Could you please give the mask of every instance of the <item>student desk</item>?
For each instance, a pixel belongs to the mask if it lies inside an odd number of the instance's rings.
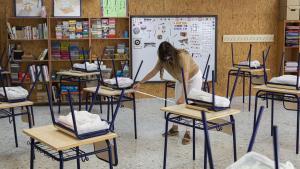
[[[30,155],[30,169],[34,169],[34,163],[35,155],[34,149],[35,149],[47,156],[59,162],[60,169],[63,169],[64,165],[64,161],[77,160],[77,168],[80,169],[80,159],[87,160],[87,157],[91,155],[103,152],[108,152],[109,156],[109,163],[110,169],[112,169],[111,149],[110,140],[114,139],[118,136],[114,133],[109,133],[105,135],[91,138],[82,140],[77,139],[62,132],[57,129],[52,125],[48,125],[46,126],[38,127],[30,129],[25,129],[23,132],[30,137],[31,150]],[[89,152],[85,152],[79,149],[80,146],[90,145],[99,142],[103,142],[105,141],[108,147],[106,148]]]
[[[102,106],[101,96],[107,98],[107,120],[109,120],[110,116],[109,118],[110,111],[111,109],[112,115],[113,111],[114,111],[113,106],[115,102],[114,100],[116,100],[119,96],[121,94],[121,90],[115,90],[105,87],[103,87],[101,86],[98,92],[100,103],[100,111],[102,112]],[[135,139],[137,139],[137,133],[136,114],[136,106],[135,93],[134,89],[126,89],[123,94],[127,94],[123,96],[122,102],[132,102],[132,105],[134,117],[134,125]],[[94,94],[96,90],[96,87],[87,87],[89,88],[84,88],[83,91],[87,93],[86,97],[88,98],[88,93],[90,93]],[[86,98],[86,102],[87,104],[87,100]]]
[[[58,93],[59,98],[58,101],[58,107],[59,105],[58,113],[60,113],[61,99],[61,84],[64,82],[62,81],[77,82],[78,86],[78,88],[79,94],[78,92],[79,98],[79,110],[81,110],[81,83],[89,81],[93,81],[86,78],[93,76],[94,75],[100,75],[100,72],[83,72],[79,71],[69,70],[70,71],[65,71],[57,72],[57,76],[58,74],[60,76],[59,81],[60,87]]]
[[[293,111],[297,111],[297,123],[296,142],[296,154],[300,153],[299,152],[299,127],[300,103],[300,90],[282,89],[281,88],[269,87],[265,85],[261,85],[259,86],[255,86],[254,89],[257,90],[255,98],[255,103],[254,120],[253,120],[255,125],[256,114],[257,112],[257,104],[258,98],[266,99],[271,100],[271,135],[273,134],[272,132],[272,128],[274,121],[274,100],[281,101],[283,102],[283,106],[285,102],[294,103],[296,103],[298,108]],[[290,110],[292,109],[287,109]]]
[[[32,109],[33,103],[34,102],[28,101],[25,101],[21,102],[14,103],[4,102],[0,102],[0,119],[5,118],[12,118],[13,126],[14,130],[14,134],[15,142],[16,147],[18,147],[18,141],[16,127],[16,123],[15,118],[16,116],[25,115],[27,114],[28,116],[28,120],[29,128],[33,127],[32,126],[31,122],[33,122],[34,125],[33,107]],[[26,108],[26,112],[15,113],[14,109],[19,107],[24,107]],[[9,111],[7,110],[5,109],[9,109]],[[11,122],[10,119],[9,122]]]
[[[179,105],[175,105],[161,108],[162,111],[167,112],[166,120],[165,133],[169,132],[168,131],[168,123],[171,122],[191,127],[193,128],[193,160],[195,160],[195,129],[204,130],[205,138],[205,151],[204,168],[206,169],[207,165],[207,154],[212,160],[211,154],[209,138],[208,134],[208,130],[215,129],[220,130],[227,125],[231,125],[232,129],[233,141],[233,146],[234,160],[236,161],[237,157],[236,152],[236,140],[235,125],[235,121],[233,115],[240,113],[240,110],[230,109],[225,110],[216,112],[208,110],[205,108],[197,107],[201,110],[187,108],[185,104],[181,104]],[[166,134],[165,138],[164,157],[164,161],[163,168],[166,169],[167,147],[167,140],[168,136]],[[230,117],[230,121],[227,121],[223,123],[217,123],[213,121],[225,117]],[[201,111],[206,112],[206,120],[202,119]],[[191,119],[193,122],[193,124],[186,123],[184,119]],[[204,126],[208,125],[207,128]]]
[[[251,101],[252,83],[252,78],[257,77],[263,77],[264,75],[264,70],[263,68],[257,69],[241,68],[240,71],[240,75],[243,79],[243,91],[242,89],[243,95],[243,104],[245,101],[245,78],[249,78],[249,91],[248,95],[249,99],[248,104],[248,111],[252,110],[251,109]],[[232,76],[236,76],[238,69],[238,67],[231,67],[228,73],[227,86],[227,96],[228,96],[230,84],[230,77]],[[271,69],[266,69],[266,71],[269,71]]]

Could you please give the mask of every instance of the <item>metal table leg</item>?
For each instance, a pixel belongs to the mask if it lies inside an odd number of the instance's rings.
[[[171,113],[168,113],[165,120],[166,120],[165,129],[165,136],[164,151],[164,156],[163,165],[163,169],[166,169],[167,152],[168,137],[168,125],[170,114]]]
[[[232,126],[232,132],[233,136],[232,134],[233,138],[233,148],[234,162],[237,160],[237,155],[236,140],[236,135],[235,124],[235,120],[233,116],[231,115],[230,114],[230,119]]]
[[[137,127],[136,112],[136,104],[135,95],[136,94],[132,93],[133,108],[134,118],[134,125],[135,139],[137,139]]]

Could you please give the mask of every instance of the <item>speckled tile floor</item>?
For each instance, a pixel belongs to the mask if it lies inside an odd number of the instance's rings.
[[[126,108],[122,108],[118,115],[116,123],[116,131],[118,135],[119,164],[115,169],[162,169],[164,139],[161,135],[163,132],[165,123],[163,115],[159,108],[163,106],[163,103],[154,99],[143,99],[137,101],[138,137],[137,141],[134,138],[133,125],[133,115],[131,110]],[[27,128],[27,124],[22,122],[20,118],[17,118],[17,129],[19,141],[19,146],[17,149],[14,145],[13,129],[12,125],[8,123],[8,119],[0,119],[1,128],[0,133],[0,169],[22,169],[29,168],[29,145],[27,145],[28,138],[21,131],[22,128]],[[192,145],[182,146],[181,141],[185,128],[180,126],[180,137],[170,137],[168,147],[168,157],[167,168],[174,169],[198,169],[203,168],[203,136],[202,131],[197,131],[196,138],[196,160],[192,161]],[[300,168],[300,155],[295,155],[296,119],[296,112],[284,111],[281,104],[276,102],[275,107],[275,123],[279,128],[280,154],[280,159],[282,162],[288,160],[292,162],[296,168]],[[213,154],[216,169],[222,169],[229,165],[233,162],[232,145],[232,137],[223,133],[212,131],[210,136]],[[252,125],[253,112],[244,111],[235,116],[237,127],[237,136],[238,158],[245,154],[251,133]],[[270,136],[270,109],[267,109],[264,114],[260,128],[254,148],[254,151],[264,154],[271,158],[273,157],[272,139]],[[58,162],[52,160],[39,153],[36,153],[35,168],[41,168],[46,169],[58,168]],[[47,107],[35,107],[35,112],[36,126],[50,124],[50,115]],[[91,169],[94,168],[108,168],[107,164],[99,160],[95,156],[91,156],[88,162],[81,163],[81,168]],[[245,109],[248,106],[241,104],[241,98],[237,96],[234,100],[233,108]],[[65,162],[65,168],[70,169],[76,168],[76,161]],[[67,113],[68,107],[63,107],[63,112]],[[96,111],[99,106],[95,106],[95,113]]]

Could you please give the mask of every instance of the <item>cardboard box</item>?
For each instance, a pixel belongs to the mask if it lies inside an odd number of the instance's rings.
[[[280,0],[280,6],[286,6],[284,7],[289,6],[299,6],[300,4],[300,0]]]
[[[283,20],[299,20],[300,10],[300,6],[281,6],[280,9],[280,19]]]

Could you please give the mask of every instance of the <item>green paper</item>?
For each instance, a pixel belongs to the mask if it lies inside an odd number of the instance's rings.
[[[127,0],[102,0],[102,8],[103,12],[102,12],[104,17],[126,17],[127,15]]]

